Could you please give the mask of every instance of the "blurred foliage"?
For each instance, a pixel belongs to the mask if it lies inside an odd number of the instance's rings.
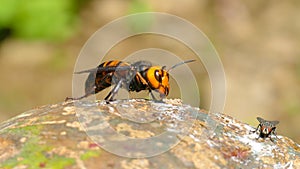
[[[151,11],[150,6],[148,2],[143,0],[131,0],[131,2],[129,8],[129,13],[131,14],[145,12],[149,12]]]
[[[133,32],[147,31],[147,29],[151,23],[152,20],[153,19],[148,16],[142,15],[136,15],[135,19],[134,19],[129,23]],[[147,1],[139,0],[132,0],[129,6],[128,11],[129,14],[135,14],[145,12],[150,12],[151,10],[149,3]]]
[[[80,0],[16,0],[0,0],[0,40],[5,38],[10,35],[10,34],[19,38],[30,39],[43,39],[53,41],[60,41],[70,37],[74,31],[74,27],[76,27],[76,22],[79,5],[84,1]]]

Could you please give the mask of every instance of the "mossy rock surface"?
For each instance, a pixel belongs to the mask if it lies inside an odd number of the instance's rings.
[[[115,168],[125,169],[164,168],[182,169],[189,168],[300,168],[300,148],[298,144],[286,137],[278,135],[274,143],[268,139],[256,139],[257,134],[249,134],[254,128],[224,114],[218,113],[213,114],[187,105],[182,104],[180,100],[166,100],[166,103],[155,103],[151,101],[133,99],[116,101],[111,103],[87,101],[67,102],[44,106],[31,110],[0,124],[0,168],[78,168],[82,169]],[[146,139],[162,135],[168,130],[167,139],[155,140],[153,146],[143,147],[133,147],[128,146],[125,152],[120,150],[126,146],[127,139]],[[109,128],[123,136],[115,137],[99,134]],[[125,146],[118,150],[118,144],[122,142]],[[175,145],[172,141],[171,137],[178,139]],[[161,149],[161,153],[153,154],[153,152]],[[115,146],[117,150],[110,151]],[[112,147],[105,145],[109,143]],[[101,111],[101,117],[98,116]],[[120,153],[111,153],[115,151]]]

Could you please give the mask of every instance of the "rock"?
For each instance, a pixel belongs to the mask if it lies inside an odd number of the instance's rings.
[[[142,100],[134,99],[114,101],[110,103],[87,101],[67,102],[40,107],[26,112],[5,122],[0,125],[0,168],[78,168],[82,169],[105,168],[139,169],[150,168],[176,168],[180,169],[189,168],[300,168],[300,146],[289,138],[278,135],[274,142],[269,139],[257,139],[257,133],[250,133],[254,128],[222,113],[211,113],[182,104],[180,100],[166,100],[166,103],[158,103]]]

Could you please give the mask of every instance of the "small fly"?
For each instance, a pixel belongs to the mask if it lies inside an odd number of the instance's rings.
[[[257,120],[258,120],[260,124],[257,127],[255,131],[250,131],[253,133],[257,133],[255,132],[259,131],[259,136],[255,139],[264,138],[262,139],[269,138],[270,138],[270,139],[273,143],[274,141],[271,136],[274,135],[278,140],[278,138],[275,131],[276,129],[276,125],[279,124],[279,121],[269,121],[262,119],[264,118],[258,117],[257,116]]]

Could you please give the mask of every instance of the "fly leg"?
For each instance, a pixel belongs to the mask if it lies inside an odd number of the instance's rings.
[[[261,124],[259,124],[255,131],[256,132],[261,129]],[[256,139],[257,140],[260,138],[261,134],[260,132],[258,136]]]
[[[261,125],[260,123],[254,131],[250,131],[250,133],[255,133],[260,129]],[[257,141],[260,137],[260,133],[259,135],[256,139]]]
[[[271,132],[269,136],[270,139],[273,143],[274,141],[271,136],[273,134],[276,138],[277,140],[278,138],[275,130],[276,128],[277,127],[273,127]]]

